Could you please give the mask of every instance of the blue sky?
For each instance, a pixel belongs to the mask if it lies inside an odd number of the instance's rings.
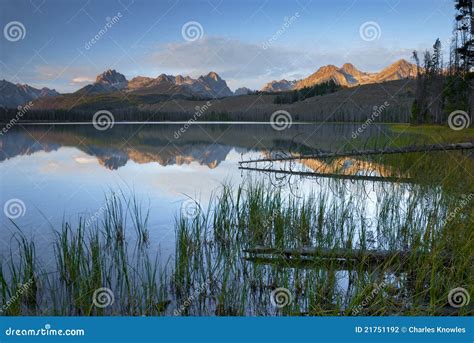
[[[91,82],[98,73],[110,68],[116,69],[130,79],[138,75],[155,77],[162,73],[198,76],[213,70],[225,78],[232,89],[243,86],[255,89],[274,79],[296,79],[307,76],[321,66],[327,64],[341,65],[349,61],[363,71],[377,71],[400,58],[410,59],[411,51],[429,48],[438,36],[442,42],[449,42],[453,19],[453,2],[449,0],[294,0],[241,0],[237,1],[209,0],[68,0],[1,0],[0,24],[4,35],[0,39],[0,78],[17,83],[26,83],[38,87],[46,86],[62,92],[71,92]],[[5,38],[5,27],[12,21],[20,22],[24,27],[24,38],[13,42]],[[182,28],[188,22],[197,22],[198,38],[183,35]],[[100,38],[94,43],[89,43],[97,34]],[[368,34],[360,29],[368,26]]]

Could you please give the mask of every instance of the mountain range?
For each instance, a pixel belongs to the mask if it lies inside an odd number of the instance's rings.
[[[210,98],[218,98],[232,96],[233,92],[229,89],[226,83],[217,73],[213,72],[195,79],[188,76],[184,77],[180,75],[175,76],[171,75],[162,74],[155,78],[139,76],[128,81],[123,74],[121,74],[114,70],[109,69],[96,77],[95,83],[86,86],[74,93],[82,95],[108,93],[116,91],[122,91],[127,93],[146,94],[181,94],[189,97]]]
[[[289,81],[284,79],[276,82],[276,80],[266,84],[261,91],[274,92],[285,91],[309,87],[332,80],[337,84],[344,87],[350,87],[367,84],[384,82],[416,77],[417,71],[417,66],[402,59],[376,73],[372,73],[360,71],[352,63],[346,63],[341,67],[330,65],[324,66],[320,68],[314,73],[303,79],[295,81]]]
[[[215,71],[194,79],[189,76],[160,74],[157,78],[138,76],[128,81],[125,76],[115,70],[110,69],[97,76],[95,82],[84,87],[73,93],[60,95],[57,91],[47,88],[37,89],[27,85],[14,84],[4,80],[0,82],[0,105],[10,108],[35,100],[35,109],[70,109],[78,105],[88,109],[90,104],[97,105],[106,96],[108,102],[118,103],[131,97],[135,103],[153,103],[171,99],[213,99],[234,96],[244,96],[253,92],[249,88],[243,87],[232,92],[225,81]],[[269,82],[260,90],[264,92],[278,92],[299,89],[316,85],[331,80],[343,87],[348,87],[411,78],[415,78],[417,71],[417,66],[402,59],[392,64],[378,73],[371,73],[358,70],[354,65],[347,63],[340,67],[329,65],[319,68],[316,72],[301,80],[282,80]]]
[[[46,87],[39,89],[30,86],[26,84],[15,84],[5,80],[0,80],[0,106],[7,108],[16,108],[16,107],[37,99],[43,97],[53,97],[59,95],[59,94],[56,90],[47,88]]]

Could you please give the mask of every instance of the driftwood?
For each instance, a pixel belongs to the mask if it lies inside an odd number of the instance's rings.
[[[272,247],[266,247],[261,246],[253,248],[245,249],[244,252],[250,255],[250,258],[255,258],[282,257],[288,259],[293,259],[297,260],[302,258],[308,260],[308,257],[337,260],[355,261],[378,264],[385,263],[402,263],[414,258],[427,257],[428,253],[422,252],[400,251],[363,250],[355,249],[334,249],[307,247],[303,248],[284,248],[280,249]],[[445,254],[440,254],[435,257],[443,259],[446,264],[453,258]]]
[[[301,155],[259,159],[242,161],[239,162],[240,164],[258,162],[267,162],[284,161],[308,159],[341,157],[375,155],[390,154],[424,152],[441,151],[462,150],[467,150],[474,149],[474,142],[463,142],[465,143],[443,144],[439,144],[420,146],[410,146],[399,148],[389,148],[381,150],[364,150],[356,151],[336,152],[330,153],[326,152],[317,154],[305,155]]]
[[[395,261],[392,263],[377,264],[372,261],[367,261],[362,266],[359,261],[340,258],[335,259],[303,257],[287,257],[283,256],[275,257],[264,257],[258,256],[256,257],[245,257],[245,260],[258,265],[268,265],[278,267],[298,269],[328,269],[330,266],[330,269],[344,271],[355,271],[363,269],[365,271],[389,270],[395,273],[399,273],[406,270],[405,264],[395,263]]]
[[[282,170],[274,169],[256,168],[248,167],[244,167],[240,166],[239,169],[242,170],[247,170],[261,172],[277,173],[284,174],[304,176],[315,177],[323,177],[337,179],[357,180],[372,181],[388,182],[411,183],[415,183],[414,179],[410,178],[396,177],[384,177],[368,175],[353,175],[347,174],[325,173],[308,172],[298,171]]]

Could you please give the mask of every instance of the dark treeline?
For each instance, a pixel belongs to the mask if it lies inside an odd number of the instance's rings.
[[[274,102],[276,104],[291,104],[298,101],[302,101],[308,98],[325,94],[332,93],[342,88],[332,80],[316,85],[311,87],[307,87],[297,90],[281,92],[275,97]]]
[[[111,111],[113,117],[113,121],[119,122],[134,121],[138,122],[157,121],[198,121],[232,121],[232,116],[225,112],[220,113],[213,111],[206,112],[202,117],[195,119],[190,119],[195,117],[195,112],[184,112],[186,111],[172,112],[168,111],[164,112],[148,110],[137,110],[134,106],[129,108],[115,109]],[[36,110],[32,109],[21,116],[18,115],[19,112],[15,109],[0,109],[0,122],[14,124],[17,122],[92,122],[96,110],[83,110],[75,109],[71,110],[59,109]]]
[[[348,104],[339,106],[331,106],[325,105],[314,107],[291,108],[290,105],[266,109],[262,108],[255,108],[250,115],[246,109],[229,111],[209,111],[197,118],[193,112],[179,111],[157,111],[132,108],[116,109],[111,111],[114,122],[125,122],[180,121],[187,122],[202,121],[254,121],[267,122],[272,112],[278,109],[291,111],[292,120],[296,122],[300,121],[327,122],[366,122],[370,113],[372,122],[401,123],[409,122],[409,113],[410,105],[390,106],[378,115],[374,116],[373,105],[355,106]],[[52,110],[31,110],[19,118],[17,110],[12,109],[4,110],[0,109],[0,125],[8,129],[16,123],[43,122],[93,122],[95,111],[79,110],[64,110],[60,109]]]
[[[417,52],[413,51],[413,57],[418,67],[415,98],[411,112],[411,121],[417,124],[430,123],[441,124],[446,122],[450,113],[457,110],[467,112],[473,123],[473,103],[474,75],[473,71],[474,61],[474,51],[472,15],[472,0],[455,0],[456,13],[455,22],[450,47],[449,61],[443,62],[443,47],[439,38],[435,41],[432,51],[425,51],[422,57]]]

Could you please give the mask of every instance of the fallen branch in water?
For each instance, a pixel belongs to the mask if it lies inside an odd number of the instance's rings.
[[[287,161],[291,160],[314,159],[322,158],[343,157],[355,156],[388,154],[405,153],[425,152],[440,151],[465,150],[474,149],[474,142],[463,142],[465,143],[443,144],[439,144],[420,146],[410,146],[399,148],[389,148],[381,150],[366,150],[346,152],[323,153],[307,155],[303,155],[269,158],[265,158],[252,160],[240,161],[239,164],[258,162],[264,162]]]
[[[250,254],[250,258],[254,258],[258,257],[262,258],[266,256],[277,257],[279,256],[288,259],[297,259],[303,257],[315,257],[327,259],[338,259],[362,261],[370,263],[381,263],[391,261],[407,261],[412,258],[420,258],[430,256],[430,254],[425,252],[397,251],[368,250],[358,249],[344,249],[338,248],[334,249],[310,247],[296,248],[277,248],[271,247],[259,246],[253,248],[245,249],[244,253]],[[438,254],[435,258],[440,258],[448,262],[453,257],[445,254]]]

